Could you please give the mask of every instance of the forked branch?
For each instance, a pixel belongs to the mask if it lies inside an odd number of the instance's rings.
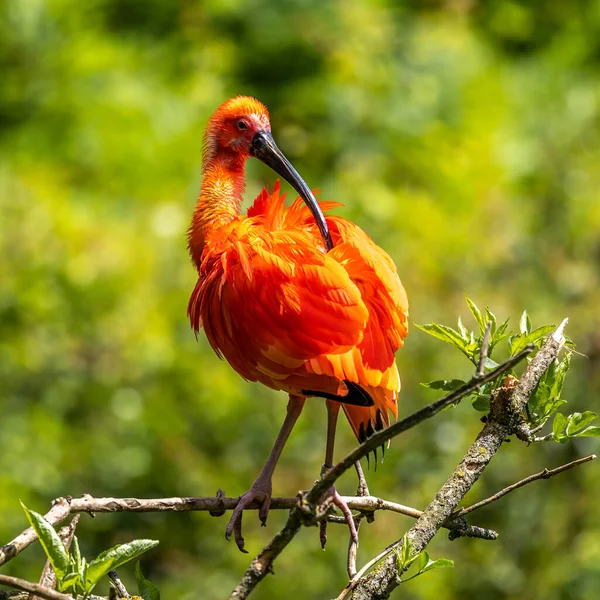
[[[244,600],[265,576],[272,571],[272,564],[298,532],[302,525],[315,525],[324,515],[320,513],[319,504],[338,478],[358,461],[389,440],[431,418],[448,406],[456,404],[484,384],[495,379],[515,366],[534,350],[534,346],[529,346],[482,377],[478,373],[469,381],[443,398],[429,405],[385,429],[374,434],[323,475],[308,493],[301,495],[298,506],[291,510],[289,517],[284,527],[252,562],[244,574],[242,580],[231,593],[230,600]]]
[[[419,553],[425,548],[437,532],[451,516],[465,495],[479,478],[504,441],[513,434],[521,419],[521,415],[529,398],[543,375],[563,347],[565,340],[563,333],[567,320],[565,319],[532,360],[519,380],[509,376],[493,398],[491,409],[484,427],[468,450],[463,459],[426,509],[406,535],[414,553]],[[362,568],[336,600],[343,600],[351,596],[355,600],[384,600],[400,584],[400,575],[395,552],[401,549],[404,536],[386,549],[377,559],[385,562],[376,570],[367,575],[367,568]]]

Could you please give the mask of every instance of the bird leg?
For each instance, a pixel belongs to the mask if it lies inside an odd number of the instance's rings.
[[[328,417],[327,426],[327,435],[325,459],[321,473],[322,474],[333,466],[333,461],[335,437],[337,421],[340,407],[340,403],[332,400],[326,400],[327,413]],[[332,497],[332,503],[340,509],[349,527],[351,537],[354,543],[358,545],[358,535],[352,514],[347,504],[338,493],[334,485],[326,492],[326,497]],[[320,540],[322,549],[324,550],[327,542],[327,522],[325,518],[320,525]]]
[[[269,456],[263,468],[251,487],[247,492],[240,497],[227,527],[225,536],[229,540],[232,532],[239,550],[246,553],[244,546],[244,539],[242,535],[242,519],[243,511],[255,500],[260,501],[259,518],[265,527],[270,506],[272,490],[272,476],[284,446],[303,408],[305,400],[304,396],[298,396],[290,394],[286,416]]]

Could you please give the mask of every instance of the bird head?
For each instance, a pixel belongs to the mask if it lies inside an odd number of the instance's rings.
[[[268,166],[289,183],[303,199],[314,217],[328,252],[333,245],[325,218],[312,192],[302,178],[276,144],[271,133],[271,126],[267,109],[260,101],[248,96],[238,96],[223,103],[215,112],[209,121],[205,136],[205,166],[218,154],[228,156],[235,162],[244,163],[247,158],[253,156]]]

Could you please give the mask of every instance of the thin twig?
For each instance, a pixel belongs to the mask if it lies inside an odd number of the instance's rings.
[[[554,476],[572,468],[596,459],[596,455],[589,455],[589,456],[573,461],[551,470],[545,469],[540,472],[525,478],[507,487],[490,497],[468,507],[459,509],[454,514],[456,517],[463,516],[472,512],[499,499],[505,495],[536,480],[543,479],[548,479]]]
[[[118,575],[117,571],[113,569],[107,573],[112,583],[120,598],[131,598],[131,597]]]
[[[4,585],[13,589],[31,593],[45,600],[74,600],[72,596],[61,593],[49,588],[44,587],[37,583],[32,583],[22,579],[0,574],[0,584]]]
[[[370,496],[369,490],[365,475],[361,465],[358,460],[354,465],[357,475],[359,481],[357,489],[357,496],[360,497]]]
[[[537,436],[530,440],[531,441],[535,443],[550,441],[554,439],[554,433],[550,433],[543,436],[539,437],[537,437]]]
[[[419,553],[426,547],[436,533],[447,521],[465,495],[479,478],[506,438],[514,432],[519,422],[526,403],[545,372],[563,347],[565,340],[563,333],[567,320],[566,318],[528,365],[519,381],[509,376],[494,396],[486,423],[458,466],[417,521],[406,534],[414,553]],[[380,567],[368,574],[361,570],[336,599],[343,600],[352,593],[354,600],[385,600],[400,583],[400,574],[394,553],[402,548],[404,536],[378,555],[377,560],[385,559]]]
[[[460,518],[451,518],[442,526],[450,531],[449,536],[451,540],[457,539],[460,537],[467,537],[485,540],[496,540],[499,534],[495,531],[468,524],[466,521],[460,521]],[[423,514],[423,511],[399,505],[402,509],[401,514],[417,519]],[[343,525],[347,525],[345,517],[336,515],[326,515],[329,522]],[[376,499],[377,502],[382,501],[381,510],[391,509],[395,507],[395,503]],[[364,509],[365,516],[374,515],[374,511],[370,513]],[[393,512],[401,512],[398,510],[393,510]]]
[[[485,365],[488,354],[488,351],[491,333],[491,328],[492,324],[491,321],[488,321],[486,327],[484,335],[482,342],[479,360],[478,365],[476,371],[476,377],[480,378],[484,376],[485,370]]]
[[[356,573],[356,565],[358,546],[358,538],[355,542],[352,535],[350,535],[348,544],[347,563],[347,571],[350,578],[352,578]],[[362,497],[370,496],[368,485],[361,465],[359,461],[357,461],[354,466],[358,477],[357,496]],[[366,513],[361,512],[354,517],[355,527],[358,537],[361,522]]]

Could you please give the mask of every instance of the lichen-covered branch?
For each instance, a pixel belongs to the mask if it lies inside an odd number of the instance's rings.
[[[532,360],[518,381],[511,376],[507,377],[503,385],[496,393],[491,405],[491,409],[484,427],[468,450],[463,459],[407,534],[414,552],[421,552],[456,509],[461,500],[479,478],[493,457],[507,437],[513,434],[522,417],[521,414],[528,400],[542,376],[563,347],[565,340],[563,333],[567,320],[565,319]],[[361,571],[340,595],[337,600],[342,600],[351,596],[355,600],[385,600],[400,583],[400,576],[394,551],[402,547],[402,538],[387,549],[385,561],[373,572],[366,574]]]

